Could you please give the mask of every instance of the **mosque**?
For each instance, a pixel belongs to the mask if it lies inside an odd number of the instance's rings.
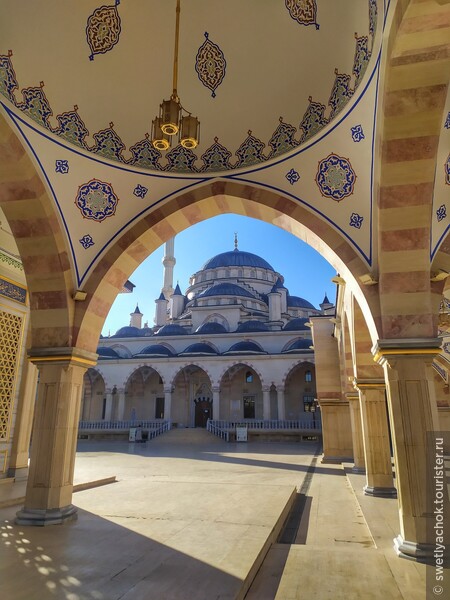
[[[99,358],[98,366],[87,371],[81,413],[80,435],[110,432],[117,435],[120,421],[126,429],[131,423],[144,422],[160,428],[160,420],[168,420],[176,427],[206,427],[208,420],[221,421],[221,428],[234,429],[236,422],[245,421],[247,426],[263,428],[265,434],[283,433],[283,427],[291,434],[313,427],[318,430],[320,425],[320,414],[316,414],[316,394],[313,343],[311,337],[310,316],[334,315],[334,305],[325,297],[319,310],[303,298],[290,294],[284,283],[283,276],[261,257],[239,249],[236,236],[234,250],[212,257],[190,279],[184,295],[178,283],[173,289],[174,238],[165,244],[163,288],[156,304],[154,326],[143,325],[143,315],[137,306],[131,317],[130,325],[120,328],[113,336],[101,338],[97,351]]]
[[[444,465],[449,452],[450,292],[450,0],[231,0],[61,1],[3,0],[0,11],[0,494],[25,481],[19,509],[3,520],[2,539],[19,533],[24,539],[62,540],[77,553],[73,568],[91,547],[91,540],[76,544],[70,533],[92,521],[90,509],[77,514],[73,493],[77,440],[92,435],[93,423],[170,422],[177,426],[147,444],[175,434],[199,433],[231,447],[203,429],[209,423],[224,431],[229,423],[274,423],[277,430],[289,422],[320,427],[323,444],[312,481],[345,481],[336,511],[332,505],[321,516],[344,515],[358,501],[367,523],[376,515],[376,526],[361,543],[361,552],[346,553],[347,538],[337,534],[317,551],[297,552],[292,563],[302,562],[312,597],[314,584],[340,560],[349,574],[329,585],[358,584],[361,562],[373,556],[370,573],[386,573],[372,584],[395,580],[395,586],[380,597],[418,599],[426,578],[422,563],[436,562],[434,499],[438,494],[446,511],[449,504],[445,477],[433,477],[432,459]],[[257,218],[293,234],[319,252],[335,270],[336,297],[316,308],[288,291],[282,264],[273,266],[247,249],[227,247],[194,274],[186,289],[172,286],[175,235],[194,224],[228,213]],[[132,273],[149,255],[165,243],[165,283],[156,304],[156,322],[144,325],[138,306],[126,328],[107,338],[99,337],[116,295],[130,290]],[[265,462],[253,458],[259,474],[253,490],[229,519],[236,528],[240,517],[261,517]],[[216,556],[216,582],[242,564],[230,550],[223,565],[218,558],[224,545],[208,533],[221,529],[216,520],[203,530],[212,552],[202,558],[201,570]],[[30,576],[24,545],[12,560],[9,597],[28,598],[31,592],[14,595],[25,573]],[[272,460],[271,482],[264,491],[280,495],[287,461]],[[193,529],[178,556],[194,563],[202,544]],[[241,480],[214,497],[232,502],[245,487]],[[195,498],[193,509],[204,505],[194,484],[185,497]],[[110,501],[105,492],[95,491],[96,508]],[[118,538],[95,537],[113,552]],[[259,538],[240,531],[237,547]],[[237,468],[223,449],[212,454]],[[297,468],[307,485],[312,473]],[[333,501],[335,492],[324,492],[323,500]],[[119,565],[127,551],[108,562]],[[149,510],[143,499],[138,510]]]

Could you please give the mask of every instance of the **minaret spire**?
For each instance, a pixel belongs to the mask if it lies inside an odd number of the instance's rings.
[[[165,244],[164,256],[162,261],[164,269],[163,279],[163,283],[162,292],[167,300],[172,296],[174,290],[173,285],[173,270],[176,263],[176,260],[174,256],[174,238],[170,238]]]

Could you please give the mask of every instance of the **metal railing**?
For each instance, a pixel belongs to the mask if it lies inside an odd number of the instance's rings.
[[[139,427],[143,430],[148,432],[148,440],[153,439],[159,435],[168,431],[171,429],[171,420],[140,420],[118,421],[80,421],[78,429],[79,433],[84,432],[110,432],[125,432],[133,428]]]
[[[322,425],[320,420],[313,421],[287,420],[256,420],[250,419],[248,420],[231,421],[219,420],[213,420],[209,421],[211,427],[215,427],[226,431],[233,430],[237,427],[245,427],[249,430],[284,431],[322,431]]]
[[[215,421],[213,421],[209,419],[207,422],[207,431],[226,441],[227,442],[229,442],[229,431],[219,427],[214,423],[218,423]]]

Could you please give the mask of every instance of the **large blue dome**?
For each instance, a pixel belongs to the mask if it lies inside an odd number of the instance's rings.
[[[214,285],[202,292],[195,297],[199,299],[205,297],[216,296],[233,296],[242,297],[255,298],[255,296],[245,289],[233,283],[224,282]]]
[[[289,307],[296,308],[294,307],[309,309],[317,310],[312,304],[303,298],[296,296],[287,295],[287,306]]]
[[[208,260],[203,266],[201,270],[212,269],[222,267],[234,267],[232,266],[242,267],[246,266],[249,267],[262,268],[274,271],[273,267],[266,261],[262,258],[252,253],[242,251],[235,249],[235,250],[219,254]]]

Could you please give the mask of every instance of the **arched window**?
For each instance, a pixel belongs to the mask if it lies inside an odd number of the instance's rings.
[[[246,384],[247,383],[252,383],[253,381],[253,374],[249,371],[247,371],[245,377]]]
[[[305,382],[312,382],[312,372],[309,370],[308,369],[305,373]]]
[[[242,269],[238,269],[238,277],[243,277],[243,271]]]

